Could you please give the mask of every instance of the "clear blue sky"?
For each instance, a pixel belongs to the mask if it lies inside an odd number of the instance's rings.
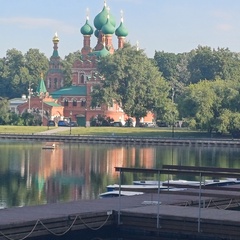
[[[240,53],[240,0],[107,0],[107,4],[110,8],[111,13],[115,16],[118,26],[120,19],[120,10],[124,11],[124,23],[129,32],[127,39],[134,46],[138,40],[140,48],[144,49],[146,53],[149,57],[153,57],[155,51],[161,51],[178,53],[187,52],[195,48],[199,45],[215,48],[219,47],[228,48],[232,51]],[[60,39],[59,48],[59,53],[62,58],[70,53],[82,49],[83,40],[80,30],[86,19],[86,9],[89,8],[90,12],[90,21],[93,26],[93,18],[103,9],[104,0],[40,0],[0,0],[1,5],[0,12],[0,57],[4,57],[8,49],[16,48],[24,54],[31,48],[37,48],[49,58],[52,53],[52,39],[56,31]],[[96,40],[93,35],[92,40],[93,46]]]

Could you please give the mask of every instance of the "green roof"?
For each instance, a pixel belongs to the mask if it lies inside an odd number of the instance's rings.
[[[52,57],[56,57],[54,58],[59,57],[58,50],[56,50],[54,49],[52,56]]]
[[[90,53],[89,52],[89,56],[104,57],[110,54],[110,53],[105,47],[104,45],[103,49],[102,49],[98,51],[94,51]]]
[[[55,99],[57,99],[62,96],[86,96],[87,92],[87,87],[85,86],[72,86],[64,88],[58,90],[51,93],[51,96]]]
[[[120,24],[120,25],[116,30],[115,32],[116,36],[121,37],[126,37],[128,35],[128,31],[127,30],[123,24],[122,20]]]
[[[61,105],[57,103],[53,102],[43,102],[46,104],[53,107],[60,107]]]
[[[87,18],[85,25],[80,29],[80,32],[84,35],[92,35],[93,33],[93,29],[91,25],[90,26],[89,22]]]
[[[36,90],[36,92],[39,94],[37,95],[45,94],[47,92],[45,84],[43,78],[41,78],[40,82]]]

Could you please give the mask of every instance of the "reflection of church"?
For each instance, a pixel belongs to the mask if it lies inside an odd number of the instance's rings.
[[[74,121],[77,121],[80,126],[90,126],[90,119],[95,117],[98,115],[104,115],[114,119],[114,121],[119,121],[123,122],[127,117],[119,106],[114,103],[110,106],[105,105],[101,105],[94,108],[90,108],[91,100],[91,96],[90,95],[94,85],[99,84],[103,78],[97,71],[97,64],[100,58],[114,53],[113,39],[113,35],[116,35],[118,39],[118,50],[124,46],[125,37],[129,34],[123,23],[123,18],[122,16],[120,24],[116,29],[116,22],[104,0],[104,6],[101,12],[95,17],[94,22],[95,32],[89,21],[88,16],[84,25],[80,30],[83,36],[83,46],[81,50],[81,58],[74,61],[72,68],[72,82],[70,87],[64,87],[64,82],[63,71],[61,65],[61,59],[58,52],[58,47],[59,39],[56,33],[53,39],[53,53],[50,59],[49,69],[46,75],[46,80],[41,79],[37,93],[41,94],[38,101],[33,98],[29,98],[28,103],[23,104],[19,108],[20,113],[27,109],[31,110],[35,108],[41,109],[43,116],[43,122],[45,126],[48,118],[58,120],[66,118],[70,118]],[[91,46],[91,40],[93,33],[97,39],[97,44],[93,49]],[[37,102],[39,106],[34,106]]]

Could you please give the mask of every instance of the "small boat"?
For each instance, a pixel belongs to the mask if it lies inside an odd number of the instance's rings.
[[[201,186],[225,186],[230,185],[239,184],[240,182],[238,179],[232,178],[228,178],[224,179],[220,179],[222,180],[216,179],[205,180],[201,182]],[[168,180],[163,182],[162,184],[165,186],[175,186],[179,185],[188,186],[200,186],[200,182],[198,181],[192,181],[184,180],[178,179],[180,180]]]
[[[141,180],[139,181],[133,181],[133,184],[136,185],[158,185],[159,181],[155,180]],[[162,183],[160,180],[160,185],[162,185]]]
[[[179,185],[194,186],[199,186],[200,184],[200,182],[198,181],[192,181],[184,180],[178,179],[180,180],[168,180],[163,182],[164,187],[165,186],[172,185]],[[202,185],[204,185],[204,182],[202,182]]]
[[[133,191],[137,190],[142,191],[153,190],[157,190],[159,186],[157,185],[136,185],[132,184],[134,185],[121,185],[121,190],[135,190]],[[119,190],[120,186],[118,184],[114,184],[112,185],[108,185],[107,187],[107,191],[110,191]],[[168,186],[164,186],[160,185],[160,190],[165,190],[169,188]]]
[[[46,145],[41,148],[43,149],[50,149],[51,150],[56,148],[56,144],[54,143],[52,144],[46,144]]]
[[[126,196],[130,196],[141,195],[145,193],[143,192],[127,191],[120,191],[120,192],[117,190],[113,191],[108,191],[100,194],[99,197],[102,198],[109,198],[113,197]]]

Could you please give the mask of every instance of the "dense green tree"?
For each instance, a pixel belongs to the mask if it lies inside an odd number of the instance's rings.
[[[160,72],[162,73],[162,75],[167,81],[172,82],[176,81],[176,80],[178,76],[178,71],[177,67],[178,63],[178,58],[177,54],[171,53],[167,53],[163,51],[159,52],[155,51],[155,53],[154,58],[156,62]]]
[[[196,124],[195,127],[203,130],[207,130],[210,132],[215,131],[223,133],[227,131],[229,132],[234,127],[230,127],[230,115],[240,112],[239,102],[240,104],[239,93],[239,85],[237,88],[237,83],[233,81],[226,81],[218,79],[214,81],[209,81],[205,80],[198,83],[189,85],[184,93],[181,98],[179,105],[180,112],[183,118],[187,118],[191,125]],[[235,123],[235,128],[237,128]]]
[[[25,81],[29,83],[30,82],[35,84],[32,86],[36,87],[38,84],[39,79],[41,74],[43,73],[44,74],[46,73],[49,67],[49,62],[46,56],[42,53],[40,53],[38,49],[29,49],[25,55],[24,56],[25,62],[25,66],[28,72],[29,73],[25,72],[25,76],[24,76],[26,80]]]
[[[191,74],[190,79],[190,83],[196,83],[202,80],[213,80],[219,77],[224,80],[236,78],[240,81],[240,63],[239,54],[233,53],[228,50],[230,49],[224,49],[220,48],[216,50],[209,47],[204,47],[200,46],[196,50],[191,51],[192,56],[189,61],[188,68]]]
[[[37,86],[40,75],[40,73],[45,73],[48,68],[48,59],[41,53],[36,49],[31,49],[24,55],[19,51],[15,49],[11,49],[6,52],[6,57],[0,60],[0,96],[6,97],[10,98],[19,97],[23,94],[27,94],[29,85],[30,82],[35,84],[32,88]]]
[[[7,99],[5,98],[0,97],[0,123],[1,125],[5,125],[5,124],[9,123],[10,112],[9,111],[9,104]]]
[[[202,81],[197,84],[193,84],[189,85],[189,86],[184,93],[181,103],[179,106],[181,110],[180,111],[182,115],[184,118],[188,118],[188,120],[195,119],[197,124],[197,127],[201,129],[207,130],[211,132],[213,128],[213,119],[214,117],[213,106],[215,103],[217,98],[212,88],[209,87],[210,83],[207,81]]]
[[[146,116],[149,111],[153,111],[154,113],[159,112],[159,109],[163,109],[168,101],[169,87],[162,77],[158,69],[146,56],[142,50],[138,50],[127,43],[123,48],[118,50],[112,55],[102,58],[98,65],[98,69],[101,75],[103,75],[105,79],[103,80],[102,85],[95,88],[92,94],[93,99],[92,106],[97,106],[98,104],[105,103],[111,105],[113,101],[117,102],[128,116],[136,118],[136,125],[138,126],[141,118]]]
[[[4,65],[2,69],[2,75],[0,81],[0,96],[4,97],[8,97],[11,98],[16,96],[14,89],[16,89],[22,79],[20,79],[21,72],[24,67],[24,58],[21,52],[15,49],[12,49],[7,51],[6,56],[3,60],[3,62],[2,62]]]
[[[190,82],[192,83],[196,83],[200,81],[201,80],[214,80],[219,74],[221,69],[220,68],[220,64],[219,60],[210,47],[204,47],[200,46],[195,50],[193,50],[194,55],[190,60],[188,66],[188,68],[191,74],[190,78]]]

